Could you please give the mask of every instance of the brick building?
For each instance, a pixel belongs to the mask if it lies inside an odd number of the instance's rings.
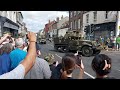
[[[77,30],[81,32],[82,34],[83,32],[82,28],[83,26],[83,15],[84,11],[69,11],[69,26],[70,24],[69,30]]]

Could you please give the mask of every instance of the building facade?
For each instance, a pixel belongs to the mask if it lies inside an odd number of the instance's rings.
[[[89,39],[96,39],[100,37],[98,36],[102,36],[104,38],[109,38],[114,35],[116,35],[116,28],[115,30],[116,26],[116,17],[117,11],[87,11],[89,12],[85,12],[83,15],[83,29],[86,33],[86,38]]]
[[[16,21],[19,26],[19,30],[18,33],[21,33],[22,32],[22,28],[24,28],[23,23],[24,25],[23,20],[23,16],[21,12],[19,11],[17,11],[16,14]]]
[[[15,22],[17,22],[16,19],[16,11],[0,11],[0,36],[2,36],[5,31],[7,31],[11,32],[12,35],[16,37],[18,35],[19,25]]]
[[[64,17],[63,16],[62,14],[61,18],[60,20],[58,16],[57,19],[57,29],[56,33],[57,31],[57,36],[64,36],[64,34],[68,31],[69,27],[69,17],[68,16]]]
[[[70,24],[69,30],[78,30],[81,34],[82,32],[82,36],[84,33],[82,28],[83,26],[83,15],[84,11],[69,11],[69,26]]]

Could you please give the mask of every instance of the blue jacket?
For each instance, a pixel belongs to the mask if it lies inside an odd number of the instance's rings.
[[[11,64],[11,60],[10,59],[9,54],[4,53],[4,55],[3,53],[0,57],[0,75],[1,75],[10,71],[11,69],[10,68]]]

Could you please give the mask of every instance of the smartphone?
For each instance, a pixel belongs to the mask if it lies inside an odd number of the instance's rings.
[[[76,56],[76,64],[79,66],[81,63],[82,57],[83,56],[79,54],[77,55]]]

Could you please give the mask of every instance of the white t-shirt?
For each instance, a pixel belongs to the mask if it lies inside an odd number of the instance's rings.
[[[16,68],[9,72],[2,75],[0,75],[0,79],[24,79],[25,73],[25,69],[23,65],[21,64],[19,64]]]

